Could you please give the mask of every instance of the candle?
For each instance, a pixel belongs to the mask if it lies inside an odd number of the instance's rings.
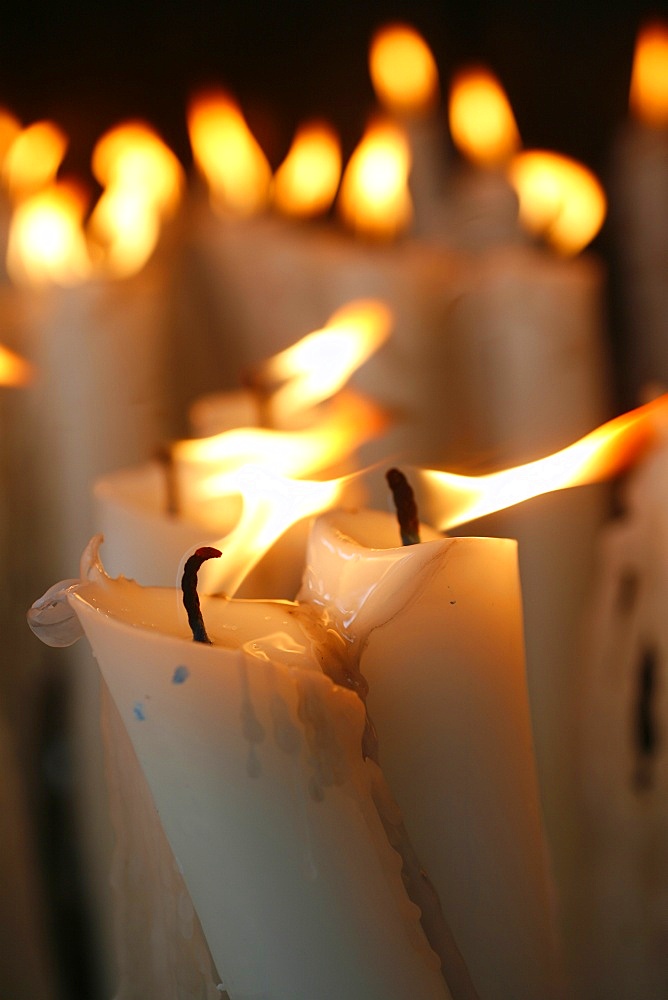
[[[638,33],[633,62],[630,92],[630,119],[620,131],[614,149],[611,186],[612,216],[617,235],[617,254],[621,269],[623,302],[625,311],[624,368],[625,388],[636,396],[647,384],[668,383],[668,366],[666,320],[668,305],[664,278],[668,249],[665,221],[668,217],[668,25],[664,19],[644,23]]]
[[[32,610],[33,624],[55,643],[72,641],[71,622],[63,621],[63,602],[68,601],[87,632],[107,684],[130,735],[170,843],[181,866],[214,959],[230,996],[350,997],[446,997],[450,995],[401,879],[401,859],[388,841],[385,826],[396,832],[399,824],[379,769],[361,753],[365,721],[364,706],[356,694],[335,684],[321,670],[343,666],[344,643],[311,612],[288,603],[202,600],[203,621],[214,644],[188,641],[188,627],[177,611],[174,591],[145,589],[125,580],[111,581],[102,570],[94,544],[82,562],[83,585],[66,582],[58,593],[53,590]],[[55,633],[43,623],[55,612]]]
[[[581,884],[586,915],[586,943],[579,956],[583,989],[588,995],[659,998],[665,995],[668,971],[663,943],[667,918],[668,858],[664,833],[667,821],[665,740],[666,692],[662,671],[667,643],[665,605],[667,599],[665,510],[668,454],[664,419],[660,438],[625,483],[620,514],[599,535],[597,572],[583,644],[583,672],[580,683],[577,745],[588,848]]]

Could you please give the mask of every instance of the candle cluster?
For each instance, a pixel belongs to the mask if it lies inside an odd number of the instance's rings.
[[[61,171],[68,140],[58,125],[0,116],[0,242],[6,246],[0,381],[18,390],[3,401],[7,433],[2,499],[12,524],[0,552],[17,590],[9,599],[16,621],[46,582],[63,578],[29,608],[29,625],[54,654],[18,630],[7,639],[35,689],[58,658],[72,685],[84,865],[107,964],[125,996],[354,1000],[531,1000],[592,995],[611,980],[602,956],[616,929],[603,900],[618,867],[639,923],[644,911],[631,874],[609,845],[637,797],[661,785],[655,697],[663,633],[649,609],[664,574],[643,530],[652,505],[637,500],[655,488],[665,456],[666,397],[651,388],[653,400],[613,420],[613,362],[602,304],[607,275],[588,247],[606,218],[607,195],[589,168],[557,153],[526,148],[501,83],[487,67],[465,67],[451,78],[447,114],[440,106],[441,79],[427,43],[409,26],[393,25],[371,38],[368,69],[378,105],[349,159],[328,122],[304,122],[280,165],[271,165],[234,96],[220,89],[194,95],[185,114],[193,157],[191,176],[150,125],[126,121],[102,136],[91,155],[96,198]],[[635,184],[646,166],[664,181],[666,120],[640,69],[634,70],[631,105],[639,119],[620,140],[619,188],[639,254],[655,252],[641,233]],[[619,766],[635,776],[623,793],[599,778],[602,747],[579,714],[585,689],[592,719],[603,705],[612,728],[634,712],[635,751],[624,743]],[[609,561],[597,564],[599,535],[612,510],[609,480],[638,465],[629,514]],[[619,627],[616,671],[629,671],[620,703],[605,690],[603,633]],[[665,280],[639,255],[635,291],[660,296]],[[592,833],[606,849],[610,867],[589,865],[591,900],[580,892]],[[618,597],[629,577],[642,581],[643,599],[624,611]],[[598,607],[593,655],[583,637],[591,604]],[[643,980],[648,1000],[662,976],[659,960]],[[652,360],[636,387],[667,376]],[[604,787],[612,787],[613,805],[591,809]],[[645,828],[634,814],[633,858]],[[650,919],[652,936],[665,916],[658,902]]]

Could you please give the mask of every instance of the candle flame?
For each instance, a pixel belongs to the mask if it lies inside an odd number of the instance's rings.
[[[512,468],[481,476],[473,477],[432,470],[421,470],[419,476],[426,491],[428,508],[426,519],[438,529],[444,531],[491,513],[502,510],[545,493],[601,481],[624,471],[660,434],[661,425],[668,417],[668,393],[645,405],[606,423],[573,444],[547,457]]]
[[[339,183],[341,172],[341,150],[337,134],[327,123],[313,122],[302,126],[297,130],[287,156],[275,174],[273,192],[276,208],[285,214],[302,218],[310,218],[326,212],[333,202]]]
[[[347,304],[332,315],[323,328],[312,332],[290,347],[269,359],[262,367],[260,377],[263,382],[285,383],[272,393],[271,405],[277,414],[290,414],[307,409],[338,392],[353,374],[389,337],[392,323],[392,313],[385,304],[377,300],[358,300]]]
[[[213,207],[221,211],[229,210],[244,217],[264,209],[269,197],[271,180],[271,169],[262,150],[252,134],[236,102],[222,91],[199,96],[191,103],[188,113],[188,129],[195,163],[208,182]]]
[[[640,121],[651,127],[662,128],[668,126],[668,24],[664,21],[655,21],[646,25],[639,31],[636,43],[632,72],[629,101],[631,110]]]
[[[10,112],[3,108],[0,108],[0,165],[3,164],[7,153],[21,131],[21,126],[19,122]]]
[[[206,593],[222,593],[232,597],[248,574],[277,540],[295,523],[334,506],[340,498],[350,477],[326,481],[310,481],[287,479],[264,467],[248,466],[228,472],[219,482],[220,495],[240,494],[242,498],[242,514],[233,531],[216,544],[223,552],[223,558],[208,563],[200,572],[200,589]]]
[[[93,152],[92,166],[94,175],[105,188],[89,220],[89,234],[103,249],[105,267],[113,276],[122,277],[138,272],[150,257],[158,241],[162,220],[173,214],[179,202],[183,185],[183,171],[176,157],[150,127],[140,122],[128,122],[111,129],[98,141]]]
[[[460,152],[472,162],[483,167],[493,167],[505,164],[520,147],[520,137],[510,104],[500,83],[493,73],[484,68],[471,67],[457,74],[452,82],[449,100],[449,125],[453,140]]]
[[[590,170],[576,161],[559,154],[545,151],[526,151],[516,155],[509,166],[509,178],[518,195],[520,220],[531,234],[542,236],[558,251],[566,256],[576,254],[588,244],[598,233],[606,214],[606,198],[601,184]]]
[[[30,363],[15,353],[4,346],[0,344],[0,386],[9,387],[16,387],[25,386],[34,380],[34,370]]]
[[[353,153],[344,173],[338,203],[340,213],[345,223],[352,229],[361,234],[382,239],[393,238],[406,229],[412,220],[412,205],[408,187],[408,180],[411,163],[409,145],[405,131],[398,126],[387,122],[377,122],[370,125]]]
[[[345,459],[363,442],[378,434],[385,428],[387,421],[385,413],[374,403],[351,391],[339,393],[323,414],[319,415],[309,427],[302,430],[285,431],[257,428],[244,428],[223,432],[208,438],[178,441],[173,448],[173,458],[177,463],[198,467],[197,495],[205,497],[217,496],[229,470],[248,464],[260,465],[284,476],[301,477],[312,475]]]
[[[439,75],[433,55],[426,42],[416,30],[405,24],[386,25],[376,32],[372,39],[369,52],[369,69],[373,86],[379,101],[391,112],[412,115],[421,115],[431,110],[437,102],[439,93]]]
[[[58,182],[21,202],[16,208],[11,221],[8,240],[7,266],[11,279],[20,284],[39,285],[54,283],[64,286],[78,284],[90,275],[91,267],[82,224],[88,200],[81,188],[71,183]]]
[[[7,150],[2,167],[3,180],[12,200],[19,201],[51,184],[54,180],[64,157],[68,143],[67,137],[59,127],[50,121],[39,121],[20,131]]]

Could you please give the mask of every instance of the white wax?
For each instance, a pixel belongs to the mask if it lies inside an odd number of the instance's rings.
[[[636,123],[628,123],[615,143],[611,187],[611,221],[615,228],[617,257],[621,268],[621,296],[625,310],[626,326],[623,347],[623,372],[624,386],[636,399],[647,383],[668,385],[668,284],[665,277],[668,264],[668,129],[652,128]]]
[[[145,589],[126,581],[109,581],[95,564],[88,569],[89,583],[71,592],[69,600],[84,628],[144,771],[168,839],[182,870],[215,962],[231,998],[390,1000],[450,997],[402,880],[400,856],[390,847],[374,801],[377,768],[362,759],[363,705],[354,693],[336,686],[320,672],[320,662],[340,650],[340,642],[294,604],[202,599],[203,614],[214,646],[191,642],[174,590]]]
[[[470,538],[436,539],[430,533],[422,544],[397,549],[398,529],[392,516],[364,510],[358,514],[331,513],[318,518],[311,537],[302,600],[316,600],[326,605],[336,627],[362,648],[361,670],[369,685],[368,707],[379,738],[380,762],[404,814],[407,831],[426,870],[438,890],[446,916],[482,1000],[557,996],[560,979],[556,954],[550,882],[539,805],[523,656],[522,618],[515,543],[511,540]]]

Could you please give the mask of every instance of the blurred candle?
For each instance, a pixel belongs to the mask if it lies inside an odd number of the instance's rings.
[[[638,33],[633,62],[630,91],[630,118],[621,129],[614,147],[611,189],[612,219],[617,236],[617,254],[621,268],[623,302],[625,310],[625,335],[623,349],[625,390],[636,398],[647,384],[668,384],[668,292],[665,279],[668,253],[668,21],[655,20],[644,24]]]

